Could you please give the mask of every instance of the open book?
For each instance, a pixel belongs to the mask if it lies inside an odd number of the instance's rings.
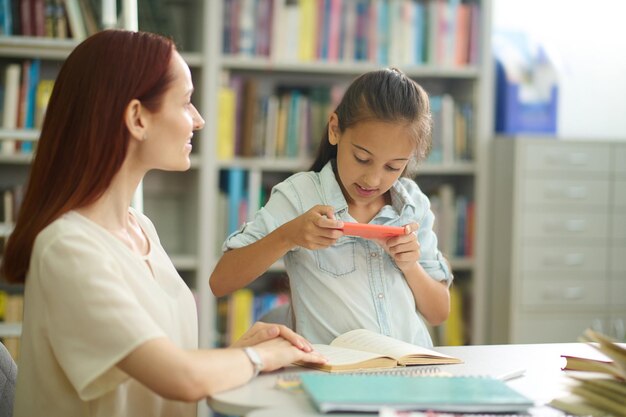
[[[301,362],[295,363],[298,365],[318,369],[329,372],[353,371],[362,369],[383,368],[390,368],[414,365],[427,365],[463,363],[460,359],[445,355],[437,352],[364,329],[356,329],[348,332],[335,338],[330,345],[314,344],[314,348],[328,359],[327,363],[320,365]]]

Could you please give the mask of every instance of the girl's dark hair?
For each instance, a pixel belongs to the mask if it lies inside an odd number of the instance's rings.
[[[394,68],[387,68],[362,74],[353,81],[346,91],[335,111],[338,118],[340,133],[363,120],[375,120],[387,122],[401,122],[413,127],[416,150],[412,163],[408,165],[403,175],[410,175],[413,167],[417,162],[425,157],[430,149],[431,141],[431,129],[432,121],[428,96],[421,86],[398,69]],[[328,123],[321,140],[317,156],[310,170],[318,172],[325,166],[327,162],[335,158],[337,154],[337,147],[329,143]]]
[[[0,267],[0,276],[13,283],[25,282],[35,238],[45,227],[66,212],[92,203],[103,194],[122,165],[127,153],[130,135],[124,121],[124,112],[132,99],[138,99],[150,112],[158,111],[163,97],[173,79],[169,67],[175,47],[171,40],[154,34],[116,30],[106,30],[89,37],[75,48],[65,61],[56,79],[44,120],[23,201],[14,230],[8,240]]]

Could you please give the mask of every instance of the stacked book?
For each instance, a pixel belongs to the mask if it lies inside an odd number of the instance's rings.
[[[601,360],[563,355],[566,360],[566,365],[562,370],[575,372],[568,372],[573,382],[568,397],[552,400],[551,405],[568,413],[576,415],[595,416],[626,416],[626,345],[617,343],[606,336],[588,329],[582,338],[606,356],[607,360]]]

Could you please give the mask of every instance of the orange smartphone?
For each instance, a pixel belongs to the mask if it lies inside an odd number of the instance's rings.
[[[375,238],[384,239],[405,234],[405,227],[395,226],[390,226],[358,223],[344,222],[344,226],[341,229],[346,235],[357,236],[370,239]]]

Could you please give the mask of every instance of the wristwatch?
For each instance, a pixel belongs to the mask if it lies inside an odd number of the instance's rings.
[[[264,368],[263,362],[261,358],[256,350],[250,347],[246,347],[242,349],[252,364],[254,372],[253,378],[257,376]]]

